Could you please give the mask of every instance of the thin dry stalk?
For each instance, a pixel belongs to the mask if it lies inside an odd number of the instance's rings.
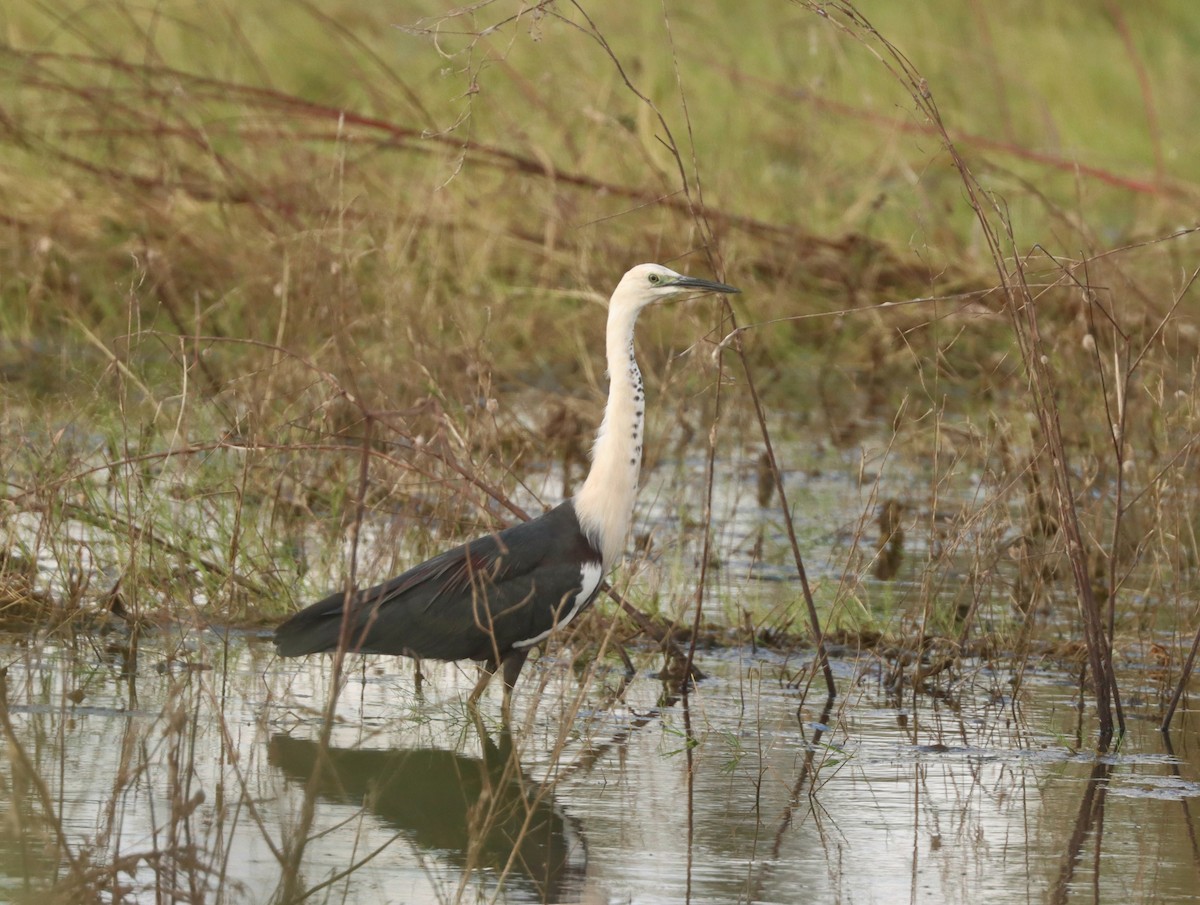
[[[351,600],[356,590],[361,531],[366,512],[366,502],[369,484],[373,420],[365,411],[365,433],[362,439],[358,486],[355,498],[355,513],[351,528],[350,560],[345,581],[343,616],[339,640],[332,659],[330,688],[322,719],[318,751],[328,751],[337,712],[337,701],[345,681],[343,666],[346,654],[350,647],[353,630]],[[291,828],[291,838],[284,846],[283,872],[278,897],[281,902],[290,903],[305,898],[308,893],[302,893],[302,867],[304,854],[315,817],[317,799],[322,773],[327,766],[323,757],[318,756],[305,789],[301,810],[296,825]]]
[[[676,165],[680,189],[695,228],[703,240],[701,249],[715,273],[722,274],[715,233],[704,201],[698,161],[695,156],[695,142],[691,140],[693,180],[689,178],[681,149],[666,118],[656,104],[633,83],[616,53],[590,17],[577,3],[572,3],[587,24],[586,30],[564,18],[566,23],[582,30],[598,43],[617,71],[627,90],[652,112],[663,132],[660,140],[667,149]],[[830,696],[836,695],[836,686],[825,648],[822,628],[808,582],[783,484],[782,474],[776,460],[764,409],[755,384],[751,367],[742,347],[735,313],[727,297],[722,296],[723,318],[733,326],[731,330],[721,330],[720,335],[732,335],[734,349],[740,360],[765,444],[810,621],[810,628]],[[691,674],[702,615],[702,609],[712,537],[712,498],[717,440],[721,415],[721,389],[723,382],[722,346],[718,350],[712,421],[709,433],[705,480],[704,535],[700,568],[694,597],[695,609],[685,674]],[[693,129],[679,72],[673,42],[671,52],[676,65],[677,87],[680,99],[681,113],[690,139]],[[664,25],[669,38],[673,41],[670,22],[664,7]]]
[[[3,733],[10,758],[14,767],[33,788],[43,812],[44,818],[53,830],[60,854],[66,861],[70,870],[69,883],[83,887],[87,881],[85,869],[86,864],[78,858],[67,837],[50,791],[22,744],[13,727],[9,711],[7,677],[7,669],[0,669],[0,729]]]
[[[1099,729],[1098,749],[1107,751],[1114,733],[1114,702],[1119,700],[1112,660],[1112,639],[1106,628],[1091,584],[1086,550],[1082,537],[1057,402],[1055,376],[1050,364],[1049,350],[1042,338],[1034,296],[1029,284],[1023,259],[1017,253],[1011,222],[1002,204],[981,186],[944,125],[929,85],[903,53],[886,39],[849,0],[822,4],[798,0],[807,8],[830,21],[869,49],[911,96],[915,104],[939,136],[960,177],[972,209],[983,234],[1007,301],[1006,306],[1028,379],[1032,405],[1049,458],[1054,501],[1074,579],[1094,683]]]

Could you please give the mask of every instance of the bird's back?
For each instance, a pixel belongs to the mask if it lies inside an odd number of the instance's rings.
[[[540,517],[459,546],[378,585],[349,595],[349,608],[345,591],[336,592],[291,617],[276,630],[275,642],[279,653],[285,657],[334,650],[342,643],[349,652],[396,654],[446,660],[468,659],[497,661],[515,645],[542,637],[570,612],[576,612],[586,565],[594,575],[600,567],[600,554],[580,529],[570,500]],[[589,600],[596,589],[588,587]]]

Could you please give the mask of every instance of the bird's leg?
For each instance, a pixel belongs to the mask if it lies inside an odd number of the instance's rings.
[[[511,649],[504,657],[502,661],[502,675],[504,686],[502,706],[502,721],[504,725],[508,726],[511,713],[511,698],[513,689],[522,668],[528,656],[528,649]]]

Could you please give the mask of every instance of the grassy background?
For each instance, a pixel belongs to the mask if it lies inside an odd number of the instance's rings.
[[[0,519],[55,549],[55,606],[119,597],[126,609],[193,600],[236,617],[286,608],[313,556],[326,576],[341,559],[340,533],[355,520],[360,440],[370,420],[374,444],[367,505],[458,530],[489,523],[522,475],[586,446],[603,385],[601,303],[626,267],[647,259],[736,283],[748,350],[776,429],[846,448],[894,426],[899,450],[929,472],[929,493],[904,503],[929,539],[908,606],[919,617],[942,562],[936,487],[963,470],[990,480],[1003,507],[992,548],[974,561],[1009,568],[1014,540],[1038,546],[1002,584],[1021,609],[1058,548],[1041,520],[1027,382],[999,296],[992,294],[880,309],[880,303],[988,290],[997,271],[949,156],[905,89],[853,34],[801,4],[482,5],[467,11],[409,3],[247,3],[23,5],[0,14],[0,364],[4,402],[0,455],[10,485]],[[1200,188],[1199,23],[1188,0],[1140,4],[1094,0],[1051,9],[1036,3],[861,3],[861,10],[921,73],[960,152],[1006,212],[1038,298],[1097,577],[1139,568],[1142,616],[1168,598],[1178,613],[1194,580],[1196,553],[1196,301],[1187,293]],[[657,435],[696,435],[682,453],[702,451],[718,376],[709,345],[728,331],[710,305],[644,319],[639,350],[657,399],[677,400],[655,415]],[[729,389],[731,455],[754,455],[742,384]],[[5,562],[8,583],[36,571],[27,538]],[[1109,424],[1123,406],[1126,447],[1116,454]],[[103,527],[112,546],[78,540],[83,525]],[[960,538],[994,515],[961,515]],[[417,532],[418,553],[443,542]]]

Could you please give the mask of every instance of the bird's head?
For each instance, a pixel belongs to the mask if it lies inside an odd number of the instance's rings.
[[[639,311],[648,305],[688,292],[705,292],[738,293],[740,290],[722,283],[684,275],[658,264],[648,263],[635,266],[624,275],[613,294],[609,307],[627,306]]]

